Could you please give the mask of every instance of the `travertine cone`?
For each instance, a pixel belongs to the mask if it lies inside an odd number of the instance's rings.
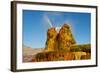
[[[69,25],[65,24],[61,27],[61,28],[59,32],[56,32],[58,31],[54,28],[52,28],[48,29],[47,36],[47,38],[45,50],[48,51],[62,51],[62,50],[66,51],[70,51],[70,46],[76,43],[72,35],[72,33]]]
[[[57,32],[55,28],[50,28],[49,30],[48,28],[47,37],[47,38],[45,50],[48,51],[53,51],[57,49],[58,48],[57,43],[57,41],[56,36],[57,38]]]
[[[57,40],[58,38],[58,44],[59,50],[63,50],[70,51],[70,46],[76,43],[72,35],[72,33],[69,25],[65,24],[61,27],[61,28],[59,32],[58,36]]]

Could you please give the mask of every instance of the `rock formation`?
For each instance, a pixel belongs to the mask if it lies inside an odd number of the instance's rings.
[[[48,28],[47,37],[47,38],[45,50],[48,51],[53,51],[58,48],[58,47],[57,43],[58,45],[57,40],[57,32],[55,28],[50,28],[49,30]]]
[[[76,44],[76,43],[74,39],[70,28],[69,25],[65,24],[61,27],[61,28],[59,32],[57,40],[58,40],[58,42],[59,46],[58,44],[59,50],[63,50],[70,51],[70,46],[74,44]]]
[[[57,27],[57,29],[55,28],[49,28],[47,32],[47,38],[45,47],[44,51],[43,51],[39,53],[38,53],[33,57],[32,62],[34,61],[35,62],[50,61],[57,61],[72,60],[77,60],[86,59],[90,59],[91,57],[91,51],[87,51],[88,49],[84,49],[84,48],[88,48],[90,49],[91,47],[88,46],[90,45],[81,46],[77,45],[76,42],[73,37],[70,26],[68,24],[64,24],[60,29],[59,31]],[[81,50],[80,49],[81,47],[82,49],[83,46],[83,51]],[[78,49],[75,49],[75,47],[77,48],[78,46]],[[85,52],[84,50],[85,50],[86,50]],[[88,52],[88,54],[86,53]]]
[[[74,44],[76,44],[76,43],[72,35],[72,34],[71,30],[69,26],[70,25],[64,24],[61,28],[59,32],[57,33],[56,29],[54,28],[52,28],[48,29],[47,35],[46,48],[45,49],[49,51],[58,51],[62,50],[66,51],[70,51],[70,46]]]

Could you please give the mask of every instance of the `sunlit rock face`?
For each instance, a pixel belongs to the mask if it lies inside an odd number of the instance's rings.
[[[58,44],[59,50],[63,50],[70,51],[70,46],[76,43],[74,39],[73,38],[71,30],[69,25],[65,24],[61,27],[61,28],[58,35]]]
[[[46,51],[52,51],[56,50],[57,47],[58,49],[57,40],[56,38],[57,36],[58,35],[57,32],[55,28],[50,28],[49,30],[48,28],[47,36],[46,47]]]
[[[74,39],[73,38],[71,31],[70,26],[66,24],[65,24],[61,27],[52,28],[48,29],[47,34],[46,48],[46,50],[51,51],[58,51],[63,50],[70,51],[70,47],[71,45],[76,43]]]

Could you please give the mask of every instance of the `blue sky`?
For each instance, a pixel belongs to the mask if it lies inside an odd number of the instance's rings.
[[[41,48],[45,47],[45,43],[47,36],[46,36],[48,28],[50,28],[52,24],[53,27],[57,27],[61,26],[65,23],[68,23],[71,27],[73,35],[78,45],[79,44],[86,44],[91,42],[90,38],[91,36],[91,14],[89,13],[84,13],[68,12],[61,12],[45,11],[41,11],[27,10],[23,10],[23,45],[34,48]]]

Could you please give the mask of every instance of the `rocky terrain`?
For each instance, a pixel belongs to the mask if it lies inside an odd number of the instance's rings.
[[[59,31],[55,28],[53,27],[48,29],[47,34],[47,38],[45,46],[45,48],[37,49],[33,49],[29,47],[23,47],[23,62],[36,62],[51,61],[70,60],[78,60],[91,59],[91,46],[90,44],[86,44],[78,45],[74,38],[73,34],[72,33],[71,28],[68,24],[64,24],[62,27],[61,26]]]
[[[34,49],[30,47],[23,46],[23,50],[22,48],[23,52],[22,55],[23,53],[23,62],[30,62],[34,56],[38,53],[42,52],[43,50],[43,48],[38,49]]]

